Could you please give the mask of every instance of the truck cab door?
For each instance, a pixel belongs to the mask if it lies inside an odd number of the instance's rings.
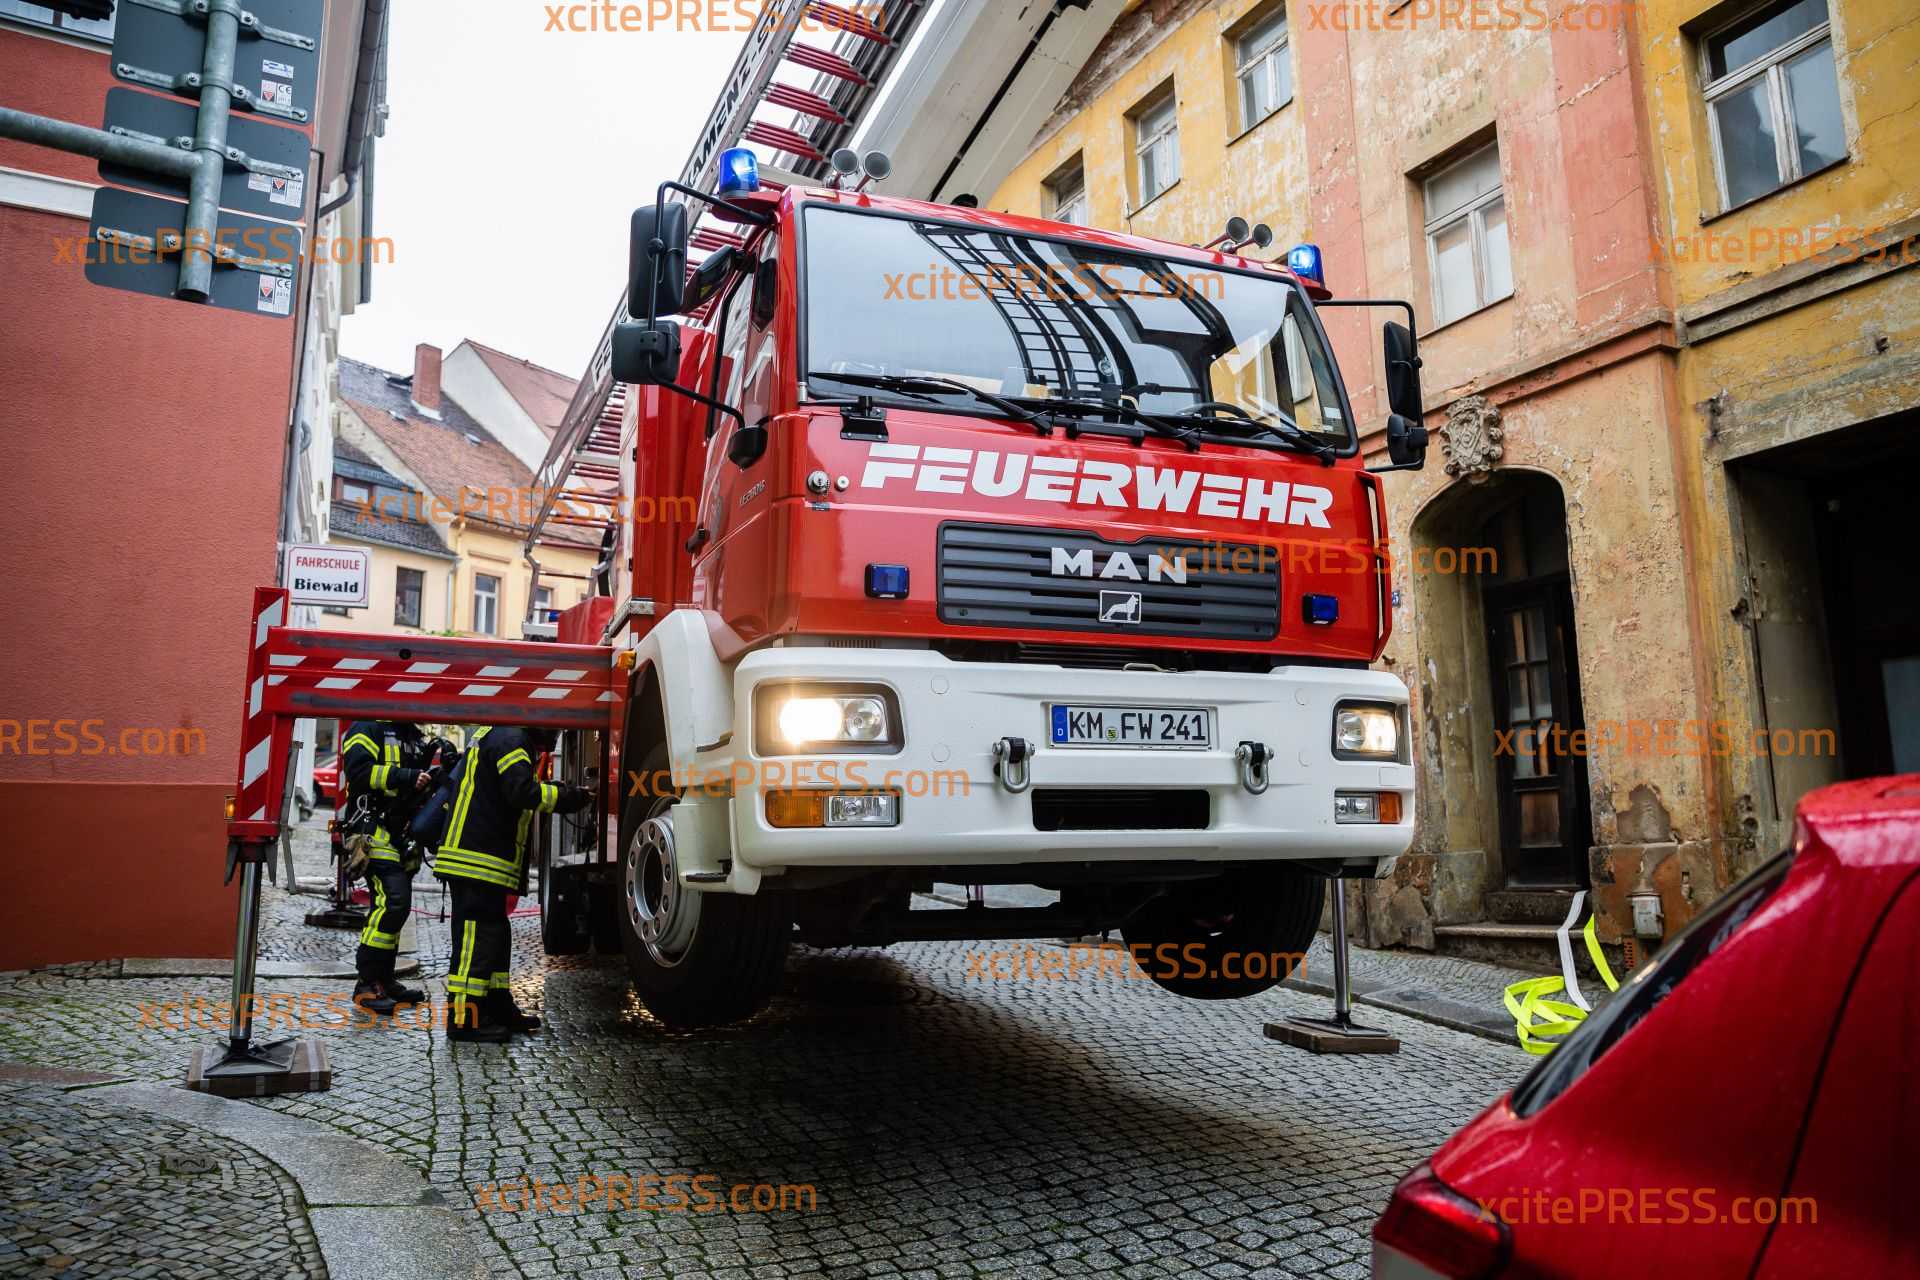
[[[708,411],[706,460],[695,533],[694,599],[696,606],[717,613],[724,629],[736,638],[724,650],[751,643],[766,633],[773,563],[768,514],[772,508],[770,448],[764,448],[738,462],[731,454],[743,423],[717,411]],[[742,273],[721,305],[714,397],[739,410],[746,429],[767,428],[773,409],[778,346],[772,316],[762,321],[753,305],[760,263],[773,261],[776,239],[765,237],[753,269]]]

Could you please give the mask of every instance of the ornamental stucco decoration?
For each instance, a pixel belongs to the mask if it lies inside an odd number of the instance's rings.
[[[1449,406],[1443,430],[1446,459],[1444,470],[1449,476],[1474,475],[1488,472],[1502,459],[1504,435],[1499,408],[1483,396],[1473,395],[1458,399]]]

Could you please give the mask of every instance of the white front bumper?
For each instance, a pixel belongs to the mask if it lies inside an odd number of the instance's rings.
[[[743,659],[734,672],[734,797],[730,807],[734,857],[760,871],[796,866],[1008,865],[1089,860],[1380,859],[1404,853],[1413,832],[1413,772],[1409,764],[1336,761],[1331,749],[1334,703],[1351,698],[1406,707],[1407,689],[1393,674],[1374,671],[1291,665],[1266,674],[1103,671],[1039,665],[955,662],[933,651],[794,647],[759,651]],[[798,680],[853,681],[887,686],[897,695],[906,743],[898,755],[809,756],[810,777],[796,779],[793,759],[755,755],[754,690],[764,682]],[[1010,736],[1033,744],[1032,788],[1201,788],[1209,792],[1211,821],[1203,830],[1040,831],[1034,825],[1032,792],[1011,793],[994,774],[993,744]],[[1049,703],[1216,707],[1216,741],[1208,750],[1052,747],[1049,743]],[[767,824],[762,790],[821,780],[828,759],[846,776],[857,762],[868,785],[900,789],[900,825],[890,828],[776,829]],[[1391,825],[1335,824],[1334,791],[1399,791],[1402,821]],[[1262,741],[1273,751],[1269,787],[1258,796],[1243,788],[1233,752],[1240,741]]]

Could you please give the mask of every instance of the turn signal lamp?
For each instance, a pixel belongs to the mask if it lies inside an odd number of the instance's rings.
[[[735,148],[723,151],[719,159],[719,171],[718,194],[724,196],[759,191],[760,187],[756,154],[750,148]]]
[[[1316,244],[1301,244],[1290,249],[1287,255],[1287,265],[1294,274],[1305,280],[1309,280],[1324,287],[1325,283],[1321,251]]]
[[[224,798],[223,808],[225,820],[230,822],[234,820],[236,809],[236,796],[227,794]]]
[[[786,829],[840,827],[897,827],[899,797],[897,792],[870,792],[838,793],[826,790],[793,789],[766,791],[767,820],[771,827]]]

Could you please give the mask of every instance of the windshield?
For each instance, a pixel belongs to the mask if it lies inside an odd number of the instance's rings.
[[[1239,416],[1277,427],[1293,427],[1340,448],[1352,438],[1332,364],[1304,291],[1285,279],[1016,233],[813,206],[804,211],[806,365],[814,373],[948,378],[999,396],[1123,404],[1152,414]],[[845,396],[847,385],[813,375],[808,388],[816,396]]]

